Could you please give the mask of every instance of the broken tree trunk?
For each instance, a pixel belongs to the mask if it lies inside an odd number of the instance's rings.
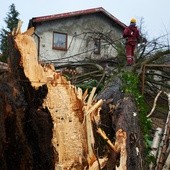
[[[81,89],[75,87],[60,73],[55,71],[54,66],[47,64],[43,66],[38,63],[36,45],[33,38],[30,36],[34,30],[32,29],[22,34],[19,26],[9,38],[9,46],[11,47],[9,53],[9,70],[8,74],[3,80],[0,85],[0,118],[1,123],[0,134],[0,163],[0,168],[5,170],[10,169],[26,169],[45,170],[49,169],[64,170],[69,169],[82,170],[86,169],[93,170],[98,170],[104,167],[109,170],[118,169],[120,170],[143,169],[142,154],[142,146],[140,128],[138,118],[138,113],[132,96],[125,96],[120,90],[122,86],[120,78],[115,79],[96,99],[94,88],[89,96],[87,92],[83,94]]]
[[[90,116],[92,111],[98,113],[98,110],[103,102],[98,102],[93,107],[93,98],[94,94],[90,95],[87,104],[83,97],[82,91],[71,85],[61,74],[56,72],[52,65],[48,65],[43,67],[39,64],[38,64],[36,51],[35,44],[30,37],[24,35],[18,34],[15,39],[16,45],[21,54],[21,58],[22,64],[24,71],[25,76],[29,78],[32,86],[37,89],[44,85],[46,85],[48,91],[46,96],[43,101],[42,106],[43,108],[47,108],[50,113],[53,122],[52,137],[52,143],[54,150],[57,154],[57,158],[55,161],[55,169],[79,169],[90,168],[96,160],[96,158],[93,152],[92,146],[94,142],[92,131],[91,121]],[[28,43],[31,47],[28,47],[27,48]],[[33,50],[30,52],[30,48]]]
[[[143,156],[142,158],[143,152],[143,144],[139,121],[139,117],[135,103],[135,102],[132,96],[125,96],[120,90],[122,86],[121,79],[117,78],[113,82],[108,85],[105,89],[97,98],[100,99],[102,98],[104,101],[100,114],[101,118],[101,122],[98,126],[105,132],[108,137],[107,141],[108,140],[112,141],[114,145],[114,149],[108,145],[110,149],[109,160],[107,164],[107,168],[110,169],[121,170],[144,169]],[[103,144],[99,141],[103,140],[101,139],[97,141],[96,147],[99,151],[100,156],[106,154],[103,150]],[[99,138],[101,137],[96,136]]]
[[[10,48],[9,55],[9,74],[6,81],[5,88],[10,88],[5,94],[3,87],[1,87],[1,100],[2,126],[1,138],[5,142],[1,144],[2,148],[0,148],[2,152],[1,162],[4,162],[3,169],[46,169],[74,169],[78,170],[96,168],[96,158],[92,150],[93,139],[92,134],[89,134],[91,123],[90,116],[92,111],[94,115],[98,115],[102,100],[94,104],[94,94],[90,95],[90,99],[86,100],[87,96],[82,94],[82,90],[70,84],[61,74],[56,72],[53,65],[48,65],[43,66],[38,63],[36,46],[34,40],[30,35],[33,30],[29,30],[25,33],[21,34],[19,29],[16,29],[12,36],[9,39]],[[19,107],[16,102],[21,99]],[[15,141],[17,137],[19,141]],[[7,148],[5,144],[3,144],[7,142]]]

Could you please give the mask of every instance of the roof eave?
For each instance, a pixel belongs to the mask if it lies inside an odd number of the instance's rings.
[[[49,21],[54,20],[66,18],[77,16],[89,14],[100,12],[101,12],[115,22],[123,28],[124,28],[127,26],[119,20],[104,9],[101,7],[98,8],[95,8],[84,10],[77,11],[65,13],[58,14],[45,16],[37,17],[32,18],[29,22],[29,24],[28,28],[30,28],[30,26],[34,26],[37,23]]]

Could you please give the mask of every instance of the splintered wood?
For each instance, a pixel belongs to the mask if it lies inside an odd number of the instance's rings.
[[[30,81],[32,86],[37,89],[42,85],[46,85],[48,89],[48,94],[44,100],[43,107],[49,110],[53,120],[53,132],[52,143],[56,152],[55,169],[79,169],[90,168],[93,164],[94,169],[99,165],[95,162],[96,158],[93,152],[94,139],[93,135],[91,117],[93,113],[95,117],[99,116],[99,111],[102,104],[102,100],[98,101],[95,105],[94,98],[94,90],[86,103],[87,93],[82,95],[82,90],[72,85],[61,74],[56,72],[53,65],[49,65],[43,66],[38,63],[36,45],[33,38],[30,35],[33,29],[21,34],[19,30],[15,30],[14,35],[15,39],[15,44],[21,55],[21,61],[20,63],[23,68],[25,75]],[[104,165],[106,158],[100,160]]]
[[[14,30],[13,34],[16,48],[17,48],[21,55],[20,64],[22,67],[25,75],[30,82],[33,88],[38,89],[42,86],[46,86],[48,90],[46,97],[44,98],[42,108],[47,108],[51,115],[53,122],[53,127],[52,144],[55,151],[55,169],[58,170],[74,169],[75,170],[98,170],[104,167],[109,159],[107,155],[99,158],[94,151],[95,139],[94,135],[93,122],[96,126],[100,121],[100,112],[103,101],[102,99],[98,100],[99,101],[95,100],[95,94],[96,88],[93,88],[89,96],[87,91],[83,94],[81,89],[74,86],[59,72],[57,72],[52,64],[47,64],[43,66],[38,63],[37,52],[36,45],[34,39],[30,35],[34,32],[33,28],[22,34],[20,30],[21,24],[19,24],[19,29]],[[104,132],[97,126],[97,131],[107,143],[111,147],[112,151],[120,155],[119,163],[121,164],[117,167],[114,164],[115,169],[126,170],[127,168],[126,164],[127,162],[127,152],[126,148],[127,136],[126,132],[122,128],[117,129],[116,134],[116,139],[114,144],[109,140]]]

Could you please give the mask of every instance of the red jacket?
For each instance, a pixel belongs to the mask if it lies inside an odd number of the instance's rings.
[[[127,27],[126,27],[123,33],[123,38],[126,38],[127,42],[126,40],[126,43],[132,45],[136,45],[138,43],[139,39],[140,36],[139,31],[136,26],[132,25],[131,25]]]

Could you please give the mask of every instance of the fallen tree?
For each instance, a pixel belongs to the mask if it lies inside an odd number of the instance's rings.
[[[81,89],[74,86],[59,72],[56,72],[54,66],[50,64],[42,65],[38,63],[36,47],[35,43],[31,35],[34,31],[33,28],[24,33],[20,33],[20,25],[9,37],[9,46],[11,47],[9,51],[9,70],[7,74],[0,83],[0,119],[1,123],[0,134],[0,150],[1,154],[0,159],[0,169],[42,169],[57,169],[75,169],[77,170],[90,169],[94,170],[106,168],[110,170],[115,169],[117,170],[144,169],[143,156],[143,140],[140,128],[138,111],[133,96],[126,96],[122,91],[122,82],[119,76],[114,80],[96,97],[94,88],[89,95],[87,91],[83,93]]]

